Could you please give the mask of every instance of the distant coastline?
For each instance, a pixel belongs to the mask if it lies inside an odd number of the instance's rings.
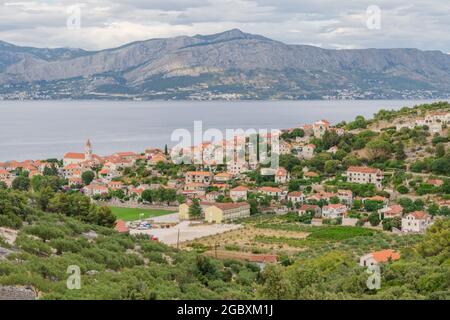
[[[145,40],[106,50],[87,52],[83,50],[66,48],[52,49],[23,47],[0,41],[0,97],[6,100],[17,99],[40,100],[68,98],[110,100],[200,100],[204,101],[217,100],[227,101],[244,100],[302,100],[393,99],[448,99],[450,90],[450,56],[440,51],[425,51],[411,48],[342,50],[328,49],[306,45],[290,45],[261,36],[235,29],[216,34]]]

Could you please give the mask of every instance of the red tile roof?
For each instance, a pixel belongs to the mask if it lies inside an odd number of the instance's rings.
[[[189,171],[191,172],[187,172],[186,175],[198,175],[209,176],[213,173],[210,172],[202,171]]]
[[[234,188],[229,191],[234,191],[239,192],[248,191],[248,188],[244,186],[238,186]]]
[[[426,212],[422,211],[415,211],[408,214],[409,215],[413,215],[415,219],[425,219],[430,218],[430,214],[429,216]]]
[[[115,154],[120,157],[132,156],[136,156],[138,155],[134,152],[119,152]]]
[[[235,203],[216,203],[213,205],[222,210],[227,210],[234,209],[242,207],[248,206],[250,205],[246,202],[239,202]]]
[[[402,213],[403,211],[403,207],[400,205],[391,205],[393,206],[389,206],[385,212],[384,211],[385,216],[394,215],[398,215]]]
[[[279,176],[286,176],[288,174],[286,169],[281,167],[280,167],[276,170],[276,174],[274,175]]]
[[[274,255],[255,254],[250,256],[249,256],[248,260],[251,262],[266,263],[276,263],[277,261],[277,257],[278,256]]]
[[[386,201],[386,198],[378,195],[370,197],[368,197],[363,200],[381,201]]]
[[[232,175],[228,173],[224,172],[220,173],[219,173],[214,176],[217,177],[224,177],[228,178],[232,177]]]
[[[388,250],[376,251],[378,252],[373,252],[372,255],[375,261],[380,262],[386,262],[390,260],[395,261],[400,259],[400,253],[397,252],[391,249],[386,249]]]
[[[380,170],[375,168],[367,167],[350,166],[347,170],[347,171],[351,172],[366,173],[370,173],[375,174],[379,172]]]
[[[122,233],[128,233],[129,231],[129,230],[125,222],[126,221],[121,220],[117,220],[116,222],[115,229],[117,232]]]
[[[261,187],[259,190],[259,191],[266,192],[278,193],[282,192],[282,190],[278,188],[274,187]]]
[[[307,172],[303,175],[306,177],[317,177],[319,176],[318,173],[310,171],[308,172]]]
[[[431,179],[427,181],[427,184],[434,185],[432,186],[436,186],[438,187],[443,185],[444,181],[440,179]]]
[[[69,152],[64,155],[64,159],[75,159],[84,160],[85,158],[85,154],[83,153],[79,153]]]

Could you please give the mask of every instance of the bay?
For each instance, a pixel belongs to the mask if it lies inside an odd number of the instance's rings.
[[[203,129],[216,128],[220,130],[241,128],[270,129],[290,128],[321,119],[327,119],[333,123],[352,120],[359,114],[369,118],[380,109],[398,109],[405,106],[411,106],[429,101],[387,100],[358,100],[345,101],[240,101],[236,102],[222,101],[144,101],[140,102],[130,101],[0,101],[0,161],[34,159],[61,158],[67,151],[82,152],[85,141],[90,138],[94,147],[94,152],[100,155],[106,155],[121,151],[143,152],[146,147],[163,147],[166,143],[170,146],[176,143],[170,141],[172,132],[176,129],[186,129],[193,132],[194,121],[203,121]]]

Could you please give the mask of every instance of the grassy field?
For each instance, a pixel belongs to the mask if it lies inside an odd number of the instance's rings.
[[[126,221],[132,221],[142,219],[146,219],[159,216],[170,214],[176,212],[174,211],[155,209],[128,208],[116,207],[110,207],[114,215],[119,219]]]

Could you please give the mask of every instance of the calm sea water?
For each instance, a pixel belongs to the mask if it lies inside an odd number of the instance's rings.
[[[90,138],[93,143],[95,153],[105,155],[120,151],[142,151],[147,147],[162,147],[166,144],[175,145],[169,140],[174,129],[185,128],[192,132],[195,120],[203,120],[203,129],[216,128],[221,130],[238,128],[273,129],[289,128],[320,119],[327,119],[334,123],[343,120],[350,120],[359,115],[370,116],[380,109],[397,109],[423,102],[415,101],[272,101],[258,102],[254,101],[244,102],[167,102],[163,101],[141,102],[73,101],[0,101],[0,161],[34,159],[61,158],[66,151],[82,151],[85,140]]]

